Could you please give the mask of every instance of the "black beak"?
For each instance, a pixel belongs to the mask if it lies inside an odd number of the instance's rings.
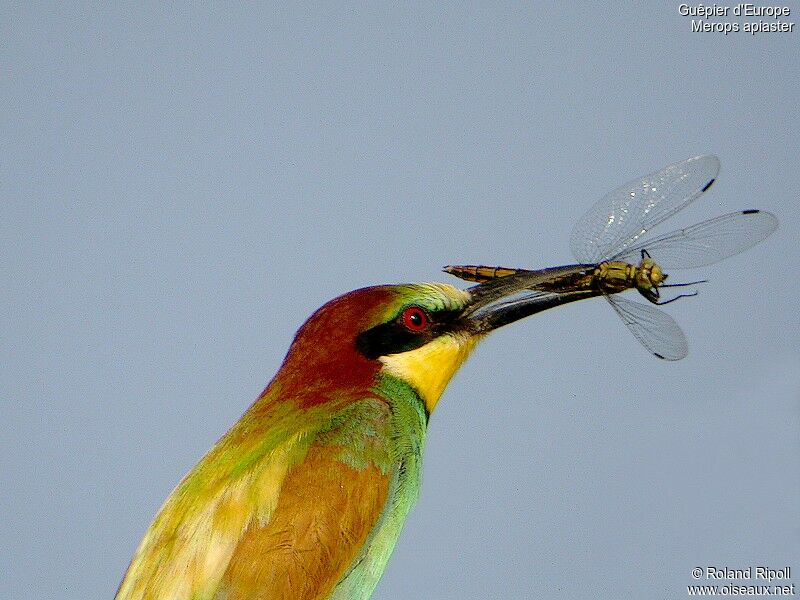
[[[552,285],[554,281],[563,281],[572,275],[579,276],[587,274],[587,265],[572,265],[535,271],[521,271],[474,286],[467,290],[471,296],[471,301],[461,316],[463,326],[472,334],[484,334],[533,314],[568,303],[600,295],[601,292],[594,290],[570,290],[568,285],[559,290],[558,286]]]

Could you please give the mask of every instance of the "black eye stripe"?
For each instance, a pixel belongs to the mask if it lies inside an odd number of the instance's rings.
[[[393,319],[363,332],[356,337],[355,345],[359,352],[368,358],[373,360],[383,356],[405,352],[415,349],[429,342],[450,329],[453,321],[459,315],[461,311],[448,311],[430,312],[418,307],[429,321],[419,332],[407,327],[404,316],[409,308],[414,308],[414,305],[404,307]]]
[[[434,337],[428,331],[420,333],[413,332],[397,321],[393,320],[379,325],[359,334],[356,340],[356,348],[369,359],[376,359],[382,356],[404,352],[422,346]]]

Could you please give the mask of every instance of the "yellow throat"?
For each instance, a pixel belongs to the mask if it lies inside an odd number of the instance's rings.
[[[412,351],[381,357],[385,372],[406,382],[414,388],[422,399],[429,414],[433,411],[446,386],[477,344],[479,337],[464,333],[443,335]]]

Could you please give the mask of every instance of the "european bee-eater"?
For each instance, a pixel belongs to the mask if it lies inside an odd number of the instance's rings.
[[[175,488],[146,533],[117,592],[117,600],[147,600],[369,599],[383,572],[408,513],[418,496],[427,422],[447,384],[481,337],[501,326],[547,308],[597,294],[593,292],[562,294],[524,294],[538,276],[522,273],[463,290],[444,284],[414,284],[370,287],[350,292],[325,304],[300,328],[277,375],[254,403]]]

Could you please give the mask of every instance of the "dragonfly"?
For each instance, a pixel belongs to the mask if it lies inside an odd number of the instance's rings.
[[[666,360],[679,360],[688,354],[688,343],[682,330],[672,317],[657,307],[697,293],[680,293],[668,299],[661,298],[663,288],[680,288],[706,282],[667,283],[668,276],[665,270],[704,267],[735,255],[758,244],[778,228],[778,220],[773,214],[755,209],[733,212],[649,239],[645,234],[686,207],[709,190],[716,180],[720,165],[717,156],[705,155],[690,158],[629,182],[602,197],[574,226],[570,240],[571,251],[579,264],[536,271],[483,265],[453,265],[445,267],[445,271],[464,280],[481,283],[523,273],[542,274],[528,293],[567,295],[571,294],[602,295],[640,343],[656,357]],[[618,295],[626,290],[637,290],[649,303],[634,302]]]

